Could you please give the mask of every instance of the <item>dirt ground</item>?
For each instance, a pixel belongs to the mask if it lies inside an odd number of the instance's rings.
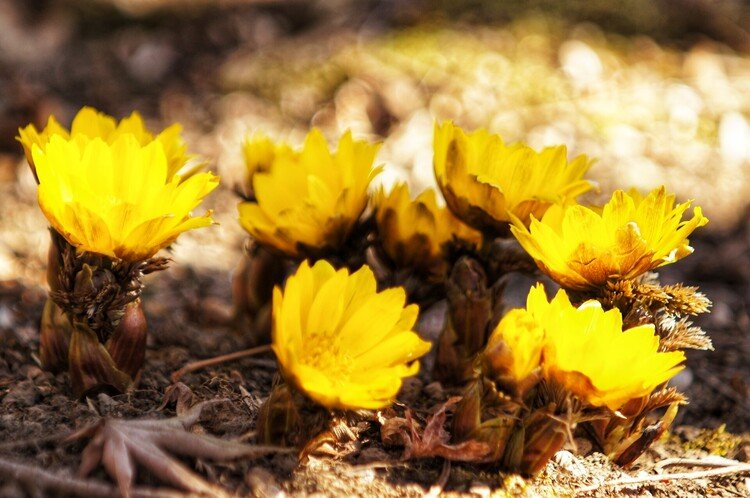
[[[376,426],[364,426],[360,445],[342,459],[312,457],[303,466],[290,454],[222,464],[184,459],[204,477],[243,496],[417,496],[443,494],[470,496],[750,496],[750,472],[615,485],[605,484],[621,478],[712,469],[692,461],[712,455],[750,463],[750,205],[746,177],[750,159],[750,58],[741,54],[743,36],[722,38],[731,28],[691,30],[690,20],[668,38],[652,37],[660,24],[624,17],[608,31],[576,11],[570,20],[536,9],[478,24],[475,19],[454,19],[452,10],[424,12],[422,2],[261,2],[196,2],[196,9],[148,10],[159,1],[119,1],[126,14],[103,1],[0,1],[0,357],[0,457],[72,476],[79,463],[83,442],[63,443],[61,437],[102,417],[173,417],[176,404],[164,401],[170,374],[189,361],[236,350],[248,345],[247,331],[234,328],[229,283],[245,238],[236,221],[233,186],[242,176],[239,144],[246,133],[259,129],[297,141],[312,123],[333,137],[344,128],[383,142],[384,184],[403,177],[419,188],[431,184],[429,151],[433,118],[452,118],[467,126],[483,126],[535,144],[566,142],[573,153],[587,153],[600,159],[592,173],[605,193],[618,186],[666,184],[682,197],[696,198],[712,222],[692,240],[696,253],[661,272],[662,281],[699,285],[714,303],[713,312],[698,321],[713,338],[716,351],[688,353],[687,370],[676,379],[691,401],[679,414],[672,432],[628,470],[616,468],[597,452],[581,457],[561,453],[533,480],[502,474],[493,469],[431,460],[402,462],[400,450],[381,447]],[[132,393],[77,401],[66,394],[67,374],[53,375],[39,369],[37,325],[45,297],[44,265],[47,240],[46,223],[36,204],[34,183],[13,139],[17,127],[55,113],[64,123],[85,103],[119,116],[138,108],[154,127],[182,121],[191,151],[205,155],[224,183],[209,202],[221,225],[183,236],[173,249],[170,269],[149,277],[143,301],[150,328],[149,347],[140,385]],[[195,401],[226,399],[206,411],[193,431],[252,441],[258,407],[269,392],[277,369],[270,354],[192,373],[182,379]],[[424,418],[450,395],[423,375],[405,385],[401,400],[419,405],[416,416]],[[0,477],[0,496],[60,496],[34,491],[33,486]],[[138,475],[138,485],[160,485],[151,475]],[[91,479],[110,482],[101,469]],[[679,465],[665,466],[673,458],[685,459]]]

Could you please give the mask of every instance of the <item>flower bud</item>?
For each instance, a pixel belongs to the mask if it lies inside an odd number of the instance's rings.
[[[117,285],[116,277],[110,271],[84,263],[82,269],[76,274],[74,288],[73,290],[74,294],[83,298],[90,296],[95,296],[108,289]]]
[[[244,319],[249,319],[252,325],[250,328],[253,333],[253,344],[264,344],[270,341],[270,305],[274,287],[282,282],[285,275],[285,269],[284,258],[256,244],[243,258],[233,277],[232,284],[232,290],[235,309],[235,319],[240,323],[245,323]],[[246,327],[242,326],[240,330],[245,331]]]
[[[493,294],[487,285],[487,278],[480,264],[476,260],[463,256],[455,265],[446,284],[449,318],[439,342],[435,375],[444,382],[460,383],[470,378],[473,370],[472,363],[476,355],[486,344],[489,327],[493,314]]]
[[[293,391],[287,384],[283,383],[275,386],[266,400],[260,408],[257,421],[257,433],[260,444],[276,444],[284,446],[291,446],[295,444],[295,435],[299,433],[299,428],[301,420],[295,404]]]
[[[453,436],[456,440],[461,441],[468,439],[481,423],[481,416],[483,392],[481,379],[474,379],[467,387],[464,391],[461,399],[454,412],[453,419]]]
[[[489,339],[487,347],[481,356],[485,373],[495,379],[504,390],[520,399],[540,380],[540,369],[542,350],[544,343],[544,331],[528,311],[520,309],[515,309],[506,314],[492,333]]]
[[[64,244],[68,245],[68,242],[53,229],[50,229],[50,233],[51,239],[48,251],[47,280],[50,290],[51,291],[59,291],[62,287],[60,280],[60,276],[63,268],[62,253],[60,245]]]
[[[148,326],[142,308],[140,300],[127,304],[123,315],[113,334],[109,338],[106,344],[106,348],[118,369],[134,379],[142,367],[145,357]]]
[[[521,473],[528,475],[534,475],[541,471],[554,454],[564,446],[569,432],[562,422],[542,410],[537,410],[530,413],[524,421],[522,430],[524,434],[523,451],[519,469]]]
[[[132,378],[124,372],[118,369],[115,363],[104,345],[100,343],[95,333],[83,323],[77,323],[73,325],[69,353],[69,368],[71,383],[74,392],[77,396],[82,397],[91,393],[103,390],[114,390],[118,392],[125,392],[132,384]]]
[[[517,424],[520,405],[512,402],[505,396],[497,391],[493,383],[485,378],[479,377],[472,381],[467,387],[454,413],[453,424],[453,436],[455,440],[460,442],[470,440],[479,441],[488,445],[490,449],[485,461],[495,462],[500,461],[507,452],[507,446]]]
[[[67,317],[61,309],[49,298],[45,302],[40,325],[40,360],[43,368],[55,373],[65,370],[68,366],[68,355],[71,332],[71,326]]]

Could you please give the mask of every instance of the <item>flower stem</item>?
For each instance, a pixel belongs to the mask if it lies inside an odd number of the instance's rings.
[[[187,364],[183,367],[173,373],[170,378],[173,383],[178,381],[186,374],[204,368],[217,365],[228,362],[234,361],[258,354],[260,354],[271,351],[271,344],[259,346],[231,353],[193,362]]]

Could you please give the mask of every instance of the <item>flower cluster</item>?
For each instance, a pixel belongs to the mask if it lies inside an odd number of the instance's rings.
[[[584,177],[592,162],[583,155],[569,160],[565,146],[535,150],[523,144],[506,144],[501,137],[482,130],[468,133],[448,121],[434,128],[434,174],[446,208],[434,189],[413,196],[405,183],[371,193],[370,184],[382,169],[376,165],[377,146],[344,134],[333,149],[319,129],[310,131],[300,149],[258,133],[243,143],[246,177],[238,219],[252,240],[232,284],[240,328],[256,343],[270,342],[282,375],[259,412],[258,435],[263,441],[304,446],[309,452],[323,434],[339,434],[332,425],[374,419],[372,412],[392,406],[406,378],[417,375],[438,380],[461,397],[452,416],[452,432],[439,441],[423,442],[413,419],[397,417],[394,409],[380,414],[385,441],[402,443],[412,457],[446,456],[466,461],[493,462],[506,469],[534,474],[579,428],[619,464],[630,464],[667,428],[684,397],[667,383],[684,367],[686,348],[711,348],[707,335],[688,321],[689,316],[708,311],[710,303],[697,289],[679,284],[662,286],[653,270],[691,254],[688,236],[708,222],[698,207],[684,220],[691,202],[679,203],[663,186],[647,193],[616,191],[603,206],[584,205],[578,199],[595,185]],[[219,182],[214,175],[184,168],[189,160],[177,125],[153,135],[136,113],[121,121],[84,107],[67,131],[52,118],[41,132],[30,125],[18,133],[38,182],[39,205],[53,227],[49,277],[50,297],[42,322],[42,358],[47,368],[68,367],[77,393],[103,386],[128,389],[142,362],[146,327],[140,304],[141,275],[166,267],[157,252],[173,243],[180,233],[212,224],[211,212],[196,217],[191,213]],[[530,288],[524,308],[507,310],[503,292],[517,271],[538,279],[546,275],[562,287],[550,301],[541,282]],[[420,370],[420,359],[433,349],[432,368]],[[441,425],[447,405],[438,410],[431,425]],[[668,412],[658,420],[654,411],[666,407]]]
[[[538,471],[580,425],[590,425],[589,433],[618,463],[630,463],[654,441],[644,437],[656,408],[671,407],[659,426],[662,432],[684,398],[666,383],[683,368],[686,347],[710,347],[705,334],[686,320],[686,315],[707,311],[709,302],[691,287],[660,286],[652,270],[690,255],[689,235],[708,221],[696,207],[690,220],[682,220],[691,203],[677,204],[663,186],[649,193],[616,191],[604,206],[582,205],[577,198],[595,185],[584,177],[592,162],[583,155],[569,161],[564,145],[537,151],[523,144],[506,144],[501,137],[482,130],[467,133],[449,122],[435,126],[433,170],[448,208],[441,207],[435,191],[427,190],[413,199],[406,184],[398,184],[388,192],[380,187],[370,201],[366,186],[378,170],[373,167],[375,147],[354,141],[348,132],[331,153],[318,130],[310,133],[301,151],[258,135],[244,144],[251,198],[240,205],[241,221],[255,241],[299,270],[284,282],[277,274],[277,290],[266,298],[272,308],[273,347],[286,383],[269,398],[260,421],[266,436],[272,421],[291,410],[282,434],[298,433],[305,424],[300,398],[332,410],[355,410],[386,407],[396,396],[403,377],[416,373],[414,361],[430,347],[412,331],[419,304],[425,310],[437,300],[446,299],[448,309],[435,350],[433,377],[464,391],[453,419],[453,440],[485,444],[487,452],[459,458],[499,462],[506,468],[531,473]],[[521,271],[535,276],[538,269],[563,287],[551,301],[540,283],[530,289],[526,307],[501,314],[506,274]],[[405,288],[377,293],[374,289],[396,285]]]

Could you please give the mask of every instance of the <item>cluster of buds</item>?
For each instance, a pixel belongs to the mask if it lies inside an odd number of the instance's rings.
[[[167,268],[168,259],[154,256],[161,249],[168,246],[184,231],[213,224],[210,213],[195,218],[190,213],[219,183],[212,173],[199,173],[186,154],[179,125],[172,125],[156,136],[147,130],[137,112],[120,121],[89,108],[83,108],[76,116],[69,131],[51,117],[41,133],[32,124],[19,130],[19,139],[38,184],[39,205],[52,226],[47,274],[49,297],[44,309],[40,329],[40,357],[43,367],[53,371],[69,370],[72,389],[79,396],[103,389],[124,392],[136,382],[146,352],[147,326],[141,303],[143,275]]]
[[[595,186],[584,177],[592,162],[583,155],[569,161],[564,145],[536,151],[522,144],[507,144],[498,136],[482,131],[467,133],[449,122],[435,126],[434,173],[448,208],[440,207],[435,191],[427,190],[413,200],[406,185],[395,185],[389,193],[381,188],[370,199],[367,186],[380,169],[373,166],[376,147],[344,135],[333,153],[317,129],[311,132],[300,150],[256,136],[245,143],[248,176],[245,201],[239,206],[241,223],[259,246],[253,254],[273,282],[248,278],[248,270],[238,273],[234,288],[242,311],[271,309],[268,328],[255,334],[270,334],[282,375],[260,414],[260,433],[267,442],[303,445],[315,440],[324,420],[386,407],[395,399],[404,377],[417,373],[417,359],[431,347],[412,330],[419,311],[442,299],[447,303],[443,329],[437,342],[432,377],[461,392],[450,427],[450,443],[487,449],[469,454],[448,453],[461,460],[492,462],[503,468],[530,474],[540,471],[555,452],[584,436],[620,464],[630,464],[667,429],[684,397],[666,383],[683,368],[685,348],[711,348],[707,335],[688,321],[688,315],[706,312],[710,303],[697,289],[680,285],[660,286],[652,270],[686,257],[692,250],[686,237],[707,222],[698,207],[690,220],[682,221],[690,203],[677,204],[662,186],[646,195],[618,190],[604,206],[586,206],[577,198]],[[543,273],[562,288],[550,302],[541,283],[530,289],[525,308],[508,310],[503,298],[515,272],[539,279]],[[445,447],[433,451],[424,446],[410,455],[446,456]]]

